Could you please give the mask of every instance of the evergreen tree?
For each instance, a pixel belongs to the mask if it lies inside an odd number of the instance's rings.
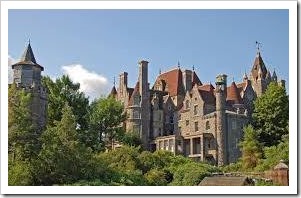
[[[79,142],[76,131],[76,119],[72,112],[71,107],[66,103],[62,111],[63,113],[61,121],[56,121],[53,127],[48,127],[42,137],[43,146],[36,163],[36,179],[38,184],[46,185],[61,184],[66,184],[71,183],[89,176],[89,172],[92,171],[92,167],[89,167],[89,163],[92,158],[91,150],[87,149]]]
[[[249,125],[244,128],[244,138],[240,145],[242,149],[242,165],[243,169],[248,170],[255,168],[259,163],[260,160],[262,156],[261,145],[258,140],[258,136],[256,132],[251,125]]]
[[[256,100],[254,105],[255,107],[254,111],[252,115],[253,119],[253,123],[254,129],[258,132],[259,136],[259,140],[266,146],[270,146],[277,145],[281,140],[283,135],[289,134],[288,133],[289,109],[289,102],[287,94],[286,96],[285,88],[281,86],[274,82],[269,84],[269,85],[265,93],[260,97]]]

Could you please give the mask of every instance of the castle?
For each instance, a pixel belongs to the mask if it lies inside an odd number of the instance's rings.
[[[136,84],[134,88],[128,87],[128,73],[124,72],[119,75],[119,88],[113,86],[110,95],[123,103],[128,116],[128,118],[124,124],[125,130],[139,134],[145,148],[152,151],[161,149],[170,151],[176,154],[181,154],[199,161],[203,161],[220,166],[234,162],[241,156],[240,150],[238,145],[243,135],[243,127],[249,122],[252,111],[252,104],[255,99],[264,93],[269,83],[273,81],[277,82],[277,76],[275,71],[271,74],[266,67],[258,49],[249,77],[245,73],[241,83],[232,82],[229,87],[227,84],[227,75],[221,74],[216,77],[215,85],[202,83],[194,70],[182,70],[179,65],[175,69],[159,74],[156,79],[154,84],[150,89],[148,78],[148,62],[144,60],[139,62],[139,76]],[[285,86],[285,80],[278,81],[281,86]]]
[[[170,151],[176,154],[181,154],[199,161],[203,161],[220,166],[236,161],[241,154],[238,144],[243,135],[243,128],[248,122],[251,115],[252,103],[256,98],[264,93],[269,83],[273,81],[278,83],[283,87],[286,82],[282,80],[278,82],[275,71],[271,74],[266,67],[258,49],[249,77],[245,73],[241,83],[232,82],[229,87],[227,84],[227,75],[223,74],[216,76],[215,85],[202,83],[194,70],[182,70],[179,65],[175,69],[159,74],[156,79],[154,84],[150,89],[148,78],[148,62],[144,60],[139,62],[139,76],[136,84],[134,88],[128,87],[128,73],[124,72],[120,74],[118,88],[113,86],[110,96],[123,103],[128,116],[128,118],[124,124],[126,131],[139,134],[143,144],[144,148],[152,151],[161,149]],[[30,43],[29,42],[19,62],[12,65],[13,71],[13,80],[17,87],[25,89],[32,94],[33,100],[30,106],[34,123],[36,123],[41,129],[46,125],[47,105],[47,92],[41,83],[41,72],[45,69],[36,62]]]

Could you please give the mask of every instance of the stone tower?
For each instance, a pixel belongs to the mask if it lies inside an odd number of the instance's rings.
[[[225,149],[225,141],[226,133],[225,135],[226,129],[226,117],[225,112],[227,88],[227,75],[223,74],[216,76],[216,90],[215,88],[216,94],[216,118],[217,128],[216,132],[217,150],[217,162],[218,166],[222,166],[228,162],[226,162]]]
[[[126,72],[124,72],[119,75],[119,80],[118,97],[119,101],[121,101],[126,107],[127,103],[127,94],[128,78],[128,73]]]
[[[140,104],[141,110],[141,126],[140,135],[143,145],[147,150],[149,146],[149,142],[150,126],[150,96],[148,78],[148,62],[144,60],[143,60],[139,62],[139,91],[141,98]]]
[[[268,81],[269,77],[268,72],[261,56],[260,52],[258,51],[252,68],[251,73],[250,75],[253,88],[256,93],[257,97],[261,96],[265,91],[269,82]]]
[[[29,42],[22,56],[21,57],[20,61],[12,65],[13,73],[13,81],[17,86],[19,88],[23,88],[32,94],[32,101],[30,106],[33,122],[37,127],[41,129],[41,128],[45,127],[46,123],[47,101],[47,93],[46,89],[42,86],[41,81],[41,72],[45,69],[37,63],[32,50],[30,43]]]

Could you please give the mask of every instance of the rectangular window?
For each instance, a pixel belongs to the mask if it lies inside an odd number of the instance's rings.
[[[190,125],[189,124],[189,120],[186,120],[186,126]]]
[[[195,132],[199,131],[198,122],[195,122]]]
[[[232,129],[236,129],[237,125],[236,121],[234,120],[232,120]]]
[[[194,115],[197,115],[198,113],[198,105],[195,105],[194,108]]]

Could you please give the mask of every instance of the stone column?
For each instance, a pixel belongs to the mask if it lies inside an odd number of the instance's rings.
[[[193,138],[191,138],[190,141],[190,155],[193,155]]]

